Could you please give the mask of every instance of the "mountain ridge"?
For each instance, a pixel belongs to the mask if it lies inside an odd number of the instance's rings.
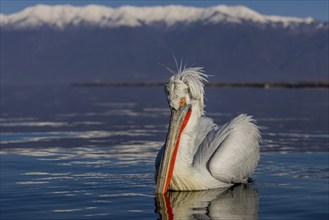
[[[183,62],[190,66],[203,66],[207,74],[212,75],[211,81],[234,82],[283,81],[287,82],[328,80],[329,54],[328,23],[315,20],[295,20],[276,22],[265,22],[263,15],[241,6],[232,7],[220,6],[203,9],[181,6],[166,6],[167,14],[163,10],[163,6],[157,7],[163,14],[155,10],[156,7],[150,7],[148,12],[145,8],[125,7],[114,9],[90,5],[83,7],[65,6],[66,14],[72,16],[68,20],[57,12],[53,14],[47,10],[52,10],[54,6],[39,6],[39,8],[27,8],[20,19],[15,15],[17,19],[15,25],[24,24],[25,18],[32,13],[35,19],[33,24],[41,24],[33,27],[25,26],[18,28],[5,27],[4,22],[1,16],[1,63],[0,67],[1,77],[1,82],[16,83],[52,83],[56,82],[63,83],[82,81],[141,82],[164,81],[170,76],[158,63],[164,64],[170,67],[174,66],[173,55],[178,59],[183,58]],[[100,11],[107,12],[116,10],[116,18],[109,16],[118,26],[99,26]],[[77,13],[70,13],[71,9],[80,11],[82,17],[90,19],[84,22],[75,17]],[[146,13],[152,14],[147,21],[137,20]],[[51,22],[59,26],[52,26],[47,23],[39,23],[38,17]],[[132,20],[128,17],[122,16],[130,13],[135,12]],[[187,10],[192,14],[177,13],[178,10]],[[108,17],[104,17],[104,24],[108,22]],[[132,26],[124,25],[119,22],[126,22]],[[201,14],[205,20],[199,20]],[[39,10],[36,14],[32,9]],[[177,10],[167,10],[172,7]],[[238,15],[244,19],[237,19]],[[279,20],[272,17],[272,21]]]
[[[29,7],[19,12],[8,15],[1,14],[0,25],[5,28],[24,29],[38,28],[45,25],[54,28],[63,29],[67,26],[77,26],[84,24],[105,28],[122,27],[140,27],[144,25],[153,25],[159,22],[163,22],[166,26],[170,27],[180,22],[187,24],[197,22],[201,22],[205,24],[216,24],[224,22],[232,23],[251,22],[262,24],[270,24],[274,26],[292,27],[297,25],[306,24],[311,24],[315,25],[319,28],[325,26],[325,23],[310,17],[304,18],[276,16],[270,15],[263,15],[247,7],[239,5],[235,6],[218,5],[213,7],[201,8],[186,6],[175,5],[161,6],[146,6],[142,7],[132,6],[122,6],[117,8],[113,8],[95,4],[80,7],[69,5],[58,5],[52,6],[41,4]]]

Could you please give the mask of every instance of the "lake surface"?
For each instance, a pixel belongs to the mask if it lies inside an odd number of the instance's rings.
[[[261,160],[251,183],[224,190],[220,189],[197,192],[170,192],[163,196],[155,196],[154,167],[155,155],[165,140],[170,114],[162,88],[102,88],[59,86],[1,86],[1,219],[181,219],[328,219],[329,156],[328,149],[328,90],[264,89],[206,89],[206,113],[220,125],[225,123],[240,113],[245,113],[255,116],[262,133]]]

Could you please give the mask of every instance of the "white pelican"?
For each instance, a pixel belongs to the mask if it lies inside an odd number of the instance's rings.
[[[171,119],[165,145],[160,150],[155,161],[156,171],[156,193],[165,194],[168,189],[176,191],[184,191],[201,190],[231,186],[236,183],[245,183],[253,173],[258,163],[259,157],[259,151],[260,133],[252,117],[243,114],[238,116],[220,128],[211,119],[204,116],[204,83],[207,77],[202,68],[196,67],[194,68],[180,68],[169,80],[165,87],[168,97],[168,101],[171,112]]]

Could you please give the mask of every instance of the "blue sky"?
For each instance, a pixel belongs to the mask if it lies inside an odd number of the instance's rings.
[[[323,21],[328,21],[328,10],[329,6],[328,0],[262,0],[254,1],[248,0],[214,1],[174,1],[118,1],[120,0],[113,1],[105,0],[101,1],[97,0],[93,1],[83,0],[72,0],[68,1],[62,0],[0,0],[0,9],[1,13],[8,14],[17,12],[27,7],[41,3],[50,5],[65,4],[69,4],[77,6],[92,4],[98,4],[113,7],[118,7],[124,5],[149,6],[156,5],[164,5],[175,4],[202,7],[206,7],[220,4],[233,5],[243,5],[255,10],[262,14],[269,15],[294,16],[295,17],[313,17]]]

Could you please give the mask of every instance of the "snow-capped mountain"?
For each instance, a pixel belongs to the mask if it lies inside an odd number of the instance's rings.
[[[196,22],[201,22],[204,24],[214,24],[222,22],[240,23],[248,21],[263,24],[279,25],[286,27],[301,24],[301,23],[308,24],[315,23],[322,24],[313,18],[302,18],[275,16],[268,16],[260,14],[255,11],[243,6],[230,6],[222,5],[205,8],[190,7],[173,5],[169,6],[141,7],[127,6],[116,8],[112,8],[99,5],[90,5],[82,7],[77,7],[69,5],[59,5],[55,6],[43,5],[36,5],[25,9],[17,13],[8,15],[1,15],[0,24],[5,27],[20,28],[35,28],[45,26],[62,29],[68,26],[88,25],[102,27],[118,27],[122,26],[133,27],[138,27],[146,25],[154,25],[162,23],[169,27],[182,22],[186,24],[190,24]]]
[[[63,83],[85,80],[138,81],[162,81],[168,78],[166,70],[157,64],[161,63],[174,68],[173,54],[177,59],[183,58],[187,65],[203,66],[208,74],[213,75],[211,81],[294,81],[327,79],[329,62],[328,22],[322,22],[312,18],[297,18],[262,15],[248,8],[241,6],[232,7],[220,5],[215,7],[201,8],[178,6],[136,7],[128,6],[113,8],[96,5],[77,7],[66,5],[53,6],[38,5],[10,15],[0,15],[1,47],[0,82],[16,83],[55,82]]]

